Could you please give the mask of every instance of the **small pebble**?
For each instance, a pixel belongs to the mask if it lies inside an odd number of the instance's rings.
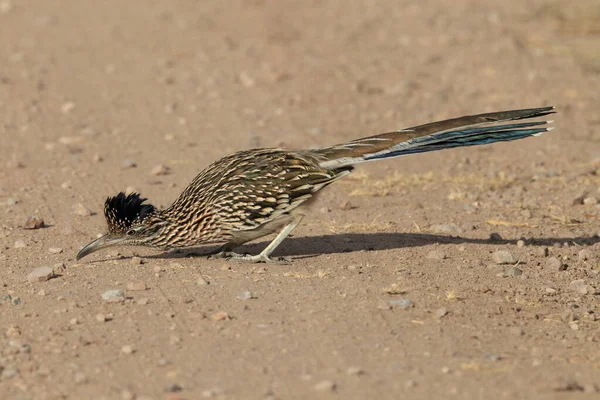
[[[132,168],[136,167],[137,165],[135,161],[128,159],[124,159],[122,163],[122,167],[125,169]]]
[[[252,293],[249,291],[242,291],[237,297],[237,299],[244,301],[249,300],[253,298]]]
[[[561,262],[558,258],[554,257],[549,257],[546,262],[545,267],[552,271],[563,271],[567,269],[567,266]]]
[[[516,262],[516,260],[514,256],[509,251],[503,250],[498,250],[492,254],[492,258],[495,263],[500,265],[505,264],[512,264]]]
[[[251,88],[255,85],[255,81],[253,78],[249,76],[247,72],[243,71],[239,74],[239,80],[242,85],[247,88]]]
[[[19,200],[13,198],[9,198],[8,200],[7,198],[6,204],[9,206],[13,206],[19,203]]]
[[[170,168],[167,166],[163,164],[159,164],[152,168],[151,173],[151,174],[155,176],[159,176],[166,175],[170,173]]]
[[[18,249],[19,248],[23,248],[27,247],[27,246],[24,240],[19,239],[17,240],[16,240],[14,244],[14,248]]]
[[[569,285],[570,289],[580,294],[584,294],[584,295],[589,293],[589,285],[587,285],[583,279],[573,280]]]
[[[583,199],[583,204],[586,205],[594,205],[598,204],[598,202],[597,198],[593,197],[587,197]]]
[[[131,291],[143,291],[147,289],[147,287],[145,283],[141,281],[136,281],[138,282],[129,282],[127,285],[127,289]]]
[[[102,323],[107,321],[106,315],[102,314],[103,313],[100,313],[96,314],[95,318],[97,322],[102,322]]]
[[[137,300],[137,304],[140,305],[144,305],[148,304],[149,300],[148,298],[139,298],[141,299]]]
[[[47,281],[55,276],[54,270],[50,267],[38,267],[33,270],[27,277],[28,282],[33,283],[38,282],[42,282]]]
[[[45,223],[43,219],[42,218],[30,216],[31,217],[28,217],[24,225],[24,229],[39,229],[45,227]]]
[[[500,234],[496,232],[494,232],[489,235],[489,239],[492,241],[502,241],[504,240]]]
[[[593,252],[588,249],[583,249],[578,252],[578,259],[584,261],[592,260],[593,258]]]
[[[537,256],[540,257],[546,257],[549,255],[549,251],[548,247],[544,246],[543,247],[537,248],[536,253]]]
[[[119,289],[116,289],[112,290],[108,290],[103,293],[101,297],[104,301],[112,303],[115,302],[122,302],[126,299],[125,298],[123,290]]]
[[[362,375],[364,374],[364,370],[362,368],[355,366],[351,367],[349,367],[346,371],[347,374],[350,375]]]
[[[398,307],[402,309],[406,309],[412,307],[414,307],[414,303],[409,299],[405,298],[401,298],[399,299],[394,299],[388,300],[388,303],[392,306]]]
[[[448,314],[448,310],[445,308],[443,307],[436,310],[434,315],[438,318],[442,318]]]
[[[221,311],[214,313],[211,317],[213,320],[218,321],[223,320],[227,320],[231,318],[229,314],[227,312],[223,311]]]
[[[518,248],[522,248],[525,247],[525,241],[523,240],[518,240],[516,244]]]
[[[429,259],[433,259],[434,260],[439,261],[443,260],[447,258],[446,254],[441,250],[433,250],[429,252],[426,257]]]
[[[180,392],[184,389],[181,386],[175,383],[171,384],[170,384],[165,388],[165,392],[169,392],[172,393],[176,392]]]
[[[82,204],[80,203],[78,203],[73,206],[73,210],[74,214],[81,216],[91,216],[93,212]]]
[[[204,286],[209,285],[209,283],[206,279],[201,276],[197,278],[197,285],[200,286]]]
[[[450,224],[438,224],[430,226],[429,230],[433,233],[442,234],[457,235],[463,232],[462,231],[456,224]]]
[[[522,327],[516,326],[514,326],[509,328],[509,331],[512,335],[517,336],[523,336],[525,333]]]
[[[139,265],[143,264],[143,259],[139,257],[135,256],[130,259],[130,264],[133,265]]]
[[[61,248],[56,247],[52,247],[48,249],[49,252],[53,254],[58,254],[62,253],[63,249]]]
[[[75,317],[73,318],[71,318],[69,322],[72,325],[78,325],[79,323],[79,319]]]
[[[4,368],[1,375],[2,379],[9,379],[13,378],[19,374],[18,370],[14,368]]]
[[[128,345],[123,345],[121,349],[121,352],[125,354],[133,354],[135,351],[132,346]]]
[[[64,103],[63,103],[60,108],[60,111],[64,114],[69,114],[75,107],[75,103],[69,101]]]
[[[328,392],[332,392],[336,390],[336,383],[330,380],[322,380],[314,386],[315,390],[323,392],[328,391]]]
[[[93,157],[93,161],[97,163],[101,162],[103,161],[103,157],[101,155],[97,154],[96,153]]]
[[[504,272],[504,276],[507,277],[514,277],[522,275],[523,271],[520,269],[516,267],[510,267]]]

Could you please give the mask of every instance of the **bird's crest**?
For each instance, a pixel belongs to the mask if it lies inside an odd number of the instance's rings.
[[[137,193],[131,193],[127,195],[121,191],[117,196],[106,198],[104,212],[108,227],[109,233],[116,234],[121,234],[126,232],[132,225],[135,222],[143,219],[150,214],[154,212],[155,208],[152,204],[143,204],[147,199],[142,197]]]

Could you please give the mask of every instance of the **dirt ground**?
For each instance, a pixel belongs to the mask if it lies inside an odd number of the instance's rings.
[[[600,398],[600,202],[600,7],[598,1],[477,1],[473,0],[373,1],[114,1],[0,0],[0,28],[0,395],[0,399],[388,399],[551,399]],[[556,105],[555,130],[535,139],[411,156],[360,166],[354,174],[324,191],[313,213],[274,254],[292,259],[291,265],[241,264],[139,248],[105,249],[76,263],[77,250],[104,231],[103,200],[121,190],[137,190],[157,206],[166,207],[204,166],[231,152],[252,147],[315,147],[475,112]],[[58,276],[45,282],[28,282],[28,273],[43,266],[52,267]],[[100,295],[110,289],[124,289],[124,302],[106,302]],[[44,218],[45,229],[22,229],[29,216]],[[260,241],[242,250],[255,254],[268,242]],[[169,174],[152,174],[160,163],[169,168]]]

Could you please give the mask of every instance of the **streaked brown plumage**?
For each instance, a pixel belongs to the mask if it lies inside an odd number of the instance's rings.
[[[160,211],[147,203],[137,194],[126,195],[122,193],[107,199],[105,205],[108,233],[85,247],[76,255],[79,259],[92,252],[111,245],[140,245],[165,249],[186,247],[211,243],[224,243],[219,256],[254,262],[269,261],[272,252],[298,224],[304,215],[305,207],[321,189],[352,172],[354,165],[362,162],[448,148],[515,140],[542,133],[551,129],[545,126],[549,121],[507,122],[544,116],[553,113],[553,106],[535,109],[517,110],[468,116],[424,125],[356,140],[344,144],[311,150],[258,149],[239,152],[225,157],[211,164],[195,178],[170,207]],[[277,237],[259,254],[254,256],[231,253],[233,248],[247,242],[278,231]]]

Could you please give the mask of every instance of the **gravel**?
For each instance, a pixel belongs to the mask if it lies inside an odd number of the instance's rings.
[[[92,211],[80,203],[78,203],[73,206],[73,213],[80,216],[87,217],[85,216],[90,216],[92,215]]]
[[[251,292],[249,291],[242,291],[237,297],[237,299],[244,301],[246,301],[254,298]]]
[[[125,298],[123,290],[119,289],[115,289],[111,290],[108,290],[104,292],[101,296],[103,300],[110,303],[122,302],[126,299]]]
[[[394,307],[397,307],[403,309],[414,307],[414,303],[409,299],[405,298],[402,298],[398,299],[394,299],[388,300],[388,304],[389,304]]]
[[[504,250],[498,250],[492,254],[492,258],[495,263],[499,265],[506,264],[513,264],[517,261],[513,255],[513,254],[508,251]]]
[[[43,282],[48,280],[54,277],[55,275],[53,268],[49,267],[39,267],[33,270],[27,277],[28,282],[32,283],[39,282]]]
[[[561,262],[558,258],[554,257],[549,257],[551,258],[548,258],[545,264],[545,267],[552,271],[563,271],[567,269],[567,266]]]
[[[147,290],[147,286],[146,286],[145,282],[139,281],[135,281],[137,282],[129,282],[127,285],[127,289],[133,291],[143,291]]]
[[[45,223],[43,219],[39,217],[29,216],[24,224],[24,229],[39,229],[45,227]]]
[[[328,380],[322,380],[314,386],[314,387],[316,391],[325,392],[334,392],[336,389],[336,385],[334,381]]]

